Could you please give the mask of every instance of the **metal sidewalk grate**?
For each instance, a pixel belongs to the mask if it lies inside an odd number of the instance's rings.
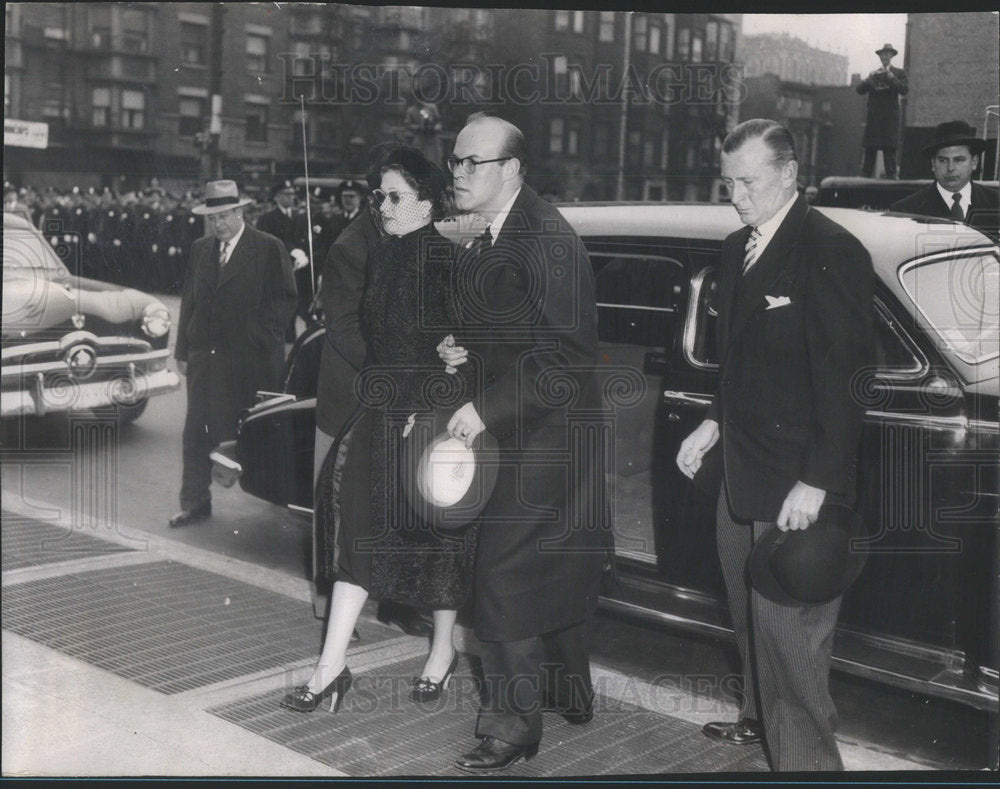
[[[436,703],[420,706],[408,700],[409,679],[423,668],[423,657],[405,661],[355,676],[354,683],[337,715],[322,709],[308,715],[280,708],[281,691],[258,695],[210,709],[211,714],[353,776],[468,776],[453,766],[455,759],[475,746],[474,731],[479,699],[476,683],[465,656],[445,695]],[[542,747],[534,760],[517,763],[504,774],[515,777],[614,775],[768,770],[760,746],[738,748],[705,739],[697,725],[598,695],[594,722],[584,726],[571,726],[554,713],[545,713]]]
[[[169,561],[73,574],[7,586],[1,599],[4,628],[162,693],[176,693],[318,656],[321,645],[322,622],[314,618],[311,605],[213,573]],[[391,629],[362,623],[359,628],[364,646],[395,636]]]
[[[2,572],[58,562],[75,560],[133,550],[127,547],[53,524],[15,515],[3,510],[0,534],[0,551],[2,555]]]

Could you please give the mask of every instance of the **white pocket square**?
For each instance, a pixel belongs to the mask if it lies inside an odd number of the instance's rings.
[[[767,305],[766,309],[769,310],[789,305],[792,303],[790,297],[786,296],[777,297],[766,295]]]

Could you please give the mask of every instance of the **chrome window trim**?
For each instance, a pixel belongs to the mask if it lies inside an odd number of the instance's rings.
[[[645,311],[661,313],[676,313],[675,309],[671,307],[653,307],[629,304],[625,304],[598,302],[596,304],[597,308],[616,309],[623,309],[641,311]]]
[[[695,328],[698,307],[703,282],[709,271],[718,269],[716,265],[708,265],[699,270],[691,280],[690,293],[684,324],[682,347],[685,359],[691,366],[701,370],[719,370],[719,364],[699,361],[694,356]]]
[[[925,312],[921,303],[916,300],[904,280],[904,275],[912,269],[927,265],[965,258],[988,256],[992,255],[1000,263],[1000,250],[997,246],[989,247],[984,246],[957,250],[954,249],[910,260],[903,263],[897,268],[897,279],[901,288],[924,321],[931,327],[936,337],[963,363],[974,366],[978,366],[1000,357],[1000,350],[981,357],[974,358],[956,349],[952,342],[940,332],[935,324]]]
[[[899,339],[901,343],[910,353],[916,363],[916,367],[903,370],[880,368],[876,369],[876,378],[894,381],[902,381],[917,380],[927,373],[929,369],[929,362],[915,341],[899,324],[889,309],[879,296],[875,296],[874,301],[875,310],[885,320],[887,328]]]

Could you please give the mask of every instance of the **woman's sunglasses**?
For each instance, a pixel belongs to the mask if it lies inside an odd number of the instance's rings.
[[[393,190],[387,192],[380,189],[375,189],[372,193],[372,197],[376,205],[380,207],[387,198],[393,205],[398,205],[403,197],[409,195],[416,195],[416,192],[401,192]]]

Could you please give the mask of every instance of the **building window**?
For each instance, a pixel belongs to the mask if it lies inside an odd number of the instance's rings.
[[[672,29],[670,21],[665,21],[663,27],[663,36],[665,47],[664,58],[669,61],[673,59],[674,49],[674,42],[672,36]]]
[[[638,52],[644,51],[647,46],[647,18],[641,15],[637,15],[634,20],[633,29],[633,47]]]
[[[555,10],[555,30],[559,31],[568,30],[569,28],[570,16],[568,15],[571,13],[567,10]]]
[[[662,170],[667,170],[669,162],[669,141],[667,132],[665,131],[661,133],[661,143],[660,166]]]
[[[179,101],[179,135],[183,137],[191,137],[204,130],[204,120],[207,113],[206,98],[191,96],[180,96]]]
[[[267,36],[252,33],[248,33],[246,43],[246,64],[248,73],[268,73],[268,52],[269,40]]]
[[[4,102],[5,116],[9,116],[11,113],[12,103],[10,75],[5,73],[4,78]]]
[[[600,123],[593,127],[593,155],[596,160],[601,161],[606,159],[611,155],[610,144],[610,130],[608,125],[604,123]]]
[[[628,141],[627,154],[628,166],[633,169],[637,168],[639,164],[639,158],[641,142],[641,135],[639,131],[630,131],[628,135]]]
[[[717,59],[719,51],[718,46],[719,23],[716,21],[709,21],[706,26],[704,53],[705,61],[713,61]]]
[[[644,142],[643,147],[642,165],[645,167],[653,167],[655,163],[656,149],[654,141],[650,139]]]
[[[660,53],[661,43],[661,29],[659,25],[651,24],[649,30],[648,52],[658,55]]]
[[[599,34],[599,40],[602,42],[613,42],[615,29],[615,12],[607,11],[600,11]]]
[[[48,58],[42,62],[43,80],[42,113],[45,118],[52,121],[61,120],[68,115],[68,108],[65,102],[66,84],[63,64],[60,59]]]
[[[123,11],[122,22],[122,47],[125,51],[135,54],[147,54],[149,50],[149,14],[144,10],[126,7]]]
[[[111,92],[109,88],[105,87],[92,88],[91,97],[91,126],[105,128],[111,126]]]
[[[697,63],[702,62],[703,48],[703,40],[701,36],[693,36],[691,44],[691,61]]]
[[[573,31],[578,34],[584,32],[585,16],[584,11],[578,10],[573,12]]]
[[[65,10],[67,6],[64,4],[48,3],[42,5],[44,12],[43,18],[44,22],[43,27],[43,34],[46,39],[55,40],[68,40],[68,34],[66,22]]]
[[[549,133],[549,153],[556,154],[562,153],[563,149],[563,138],[565,125],[563,119],[559,118],[554,118],[550,120]]]
[[[121,127],[127,129],[141,129],[145,127],[145,94],[141,91],[124,89],[121,95],[122,106],[121,111]]]
[[[290,31],[292,35],[317,35],[323,33],[323,21],[321,16],[317,13],[301,14],[303,13],[297,13],[292,16],[291,29]]]
[[[182,60],[185,64],[202,66],[206,65],[207,37],[207,26],[193,23],[181,23],[181,52]]]
[[[686,61],[690,59],[690,44],[691,32],[689,28],[679,28],[677,31],[677,44],[676,48],[678,61]]]
[[[732,28],[728,23],[721,23],[719,30],[719,59],[726,62],[730,62],[734,59]]]
[[[297,41],[292,44],[292,51],[294,56],[293,63],[293,76],[300,77],[311,77],[316,75],[315,63],[312,58],[312,49],[309,42],[301,41]]]
[[[577,156],[579,153],[579,136],[580,128],[579,123],[574,121],[570,123],[567,134],[566,147],[566,153],[570,156]]]
[[[94,5],[88,9],[88,22],[90,46],[94,48],[111,48],[111,14],[110,7],[106,5]]]
[[[245,105],[246,111],[246,120],[245,139],[249,142],[267,142],[268,108],[265,104],[248,103]]]

